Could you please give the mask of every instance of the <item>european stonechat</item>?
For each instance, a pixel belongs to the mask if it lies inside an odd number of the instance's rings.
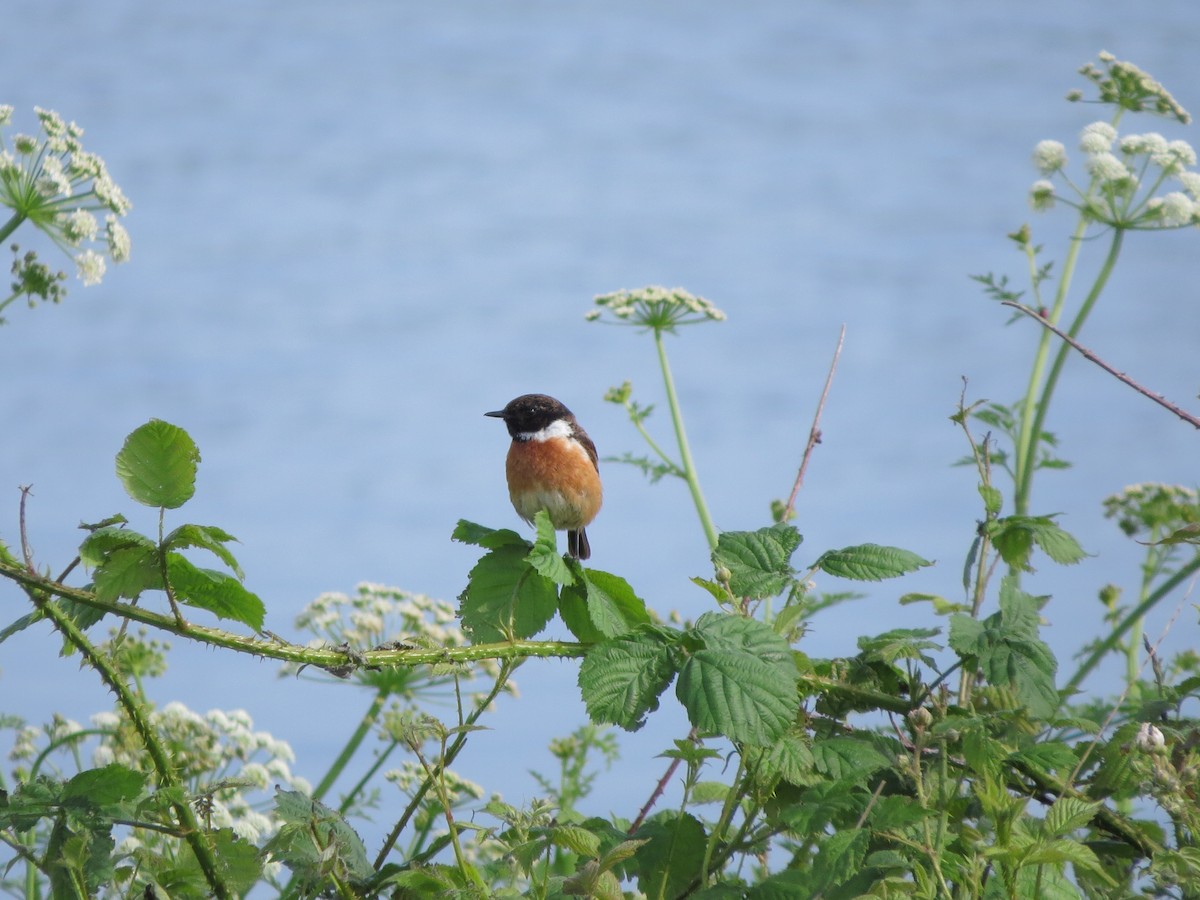
[[[484,415],[503,419],[512,438],[506,461],[506,472],[511,502],[520,517],[531,524],[538,510],[545,509],[555,529],[567,531],[569,555],[580,560],[589,559],[591,549],[584,529],[596,516],[603,501],[596,447],[568,408],[556,399],[543,394],[527,394],[514,399],[501,410],[488,412]]]

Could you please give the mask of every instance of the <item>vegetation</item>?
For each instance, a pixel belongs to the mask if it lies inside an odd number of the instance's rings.
[[[56,574],[33,557],[23,529],[0,545],[0,573],[28,595],[29,611],[0,632],[0,642],[43,619],[116,700],[82,726],[50,712],[42,725],[2,719],[13,736],[9,770],[0,774],[0,890],[21,898],[114,896],[458,897],[847,898],[859,896],[953,898],[1200,896],[1200,733],[1195,716],[1200,656],[1189,650],[1166,659],[1142,628],[1147,613],[1180,597],[1200,566],[1200,499],[1190,487],[1141,483],[1103,501],[1105,513],[1144,548],[1140,595],[1128,606],[1106,585],[1107,626],[1067,672],[1042,639],[1042,610],[1054,600],[1025,590],[1034,560],[1069,566],[1085,555],[1077,541],[1037,505],[1036,476],[1063,465],[1048,425],[1061,373],[1074,353],[1111,369],[1079,340],[1118,260],[1126,232],[1200,225],[1200,176],[1189,144],[1118,130],[1127,115],[1188,116],[1164,88],[1134,66],[1105,54],[1081,72],[1109,118],[1083,129],[1083,171],[1073,173],[1063,143],[1043,140],[1035,149],[1034,209],[1068,206],[1076,221],[1058,274],[1025,225],[1009,236],[1029,269],[1023,293],[1001,275],[977,276],[989,297],[1039,326],[1022,397],[1012,405],[962,400],[954,414],[979,486],[976,541],[940,596],[895,592],[926,624],[859,637],[856,656],[823,660],[806,653],[805,627],[834,604],[854,599],[842,583],[898,580],[930,563],[909,550],[866,543],[807,554],[791,521],[821,410],[792,492],[754,532],[718,532],[708,514],[669,364],[666,340],[688,326],[722,321],[724,312],[683,290],[654,287],[599,296],[587,318],[648,333],[661,367],[674,444],[652,435],[651,412],[627,383],[610,391],[649,449],[622,457],[654,479],[685,479],[712,556],[712,569],[690,579],[712,602],[694,622],[661,617],[623,578],[560,555],[549,519],[540,513],[534,538],[462,520],[451,536],[480,550],[457,605],[377,584],[317,598],[298,618],[296,641],[263,630],[264,604],[248,587],[225,530],[179,519],[193,494],[200,452],[183,428],[155,419],[134,428],[116,456],[118,478],[153,527],[135,531],[136,512],[87,525],[77,556]],[[168,665],[167,634],[225,653],[249,653],[362,693],[363,719],[315,785],[299,775],[289,746],[259,731],[244,711],[198,714],[175,702],[157,709],[144,687]],[[39,110],[44,134],[0,143],[0,201],[13,211],[2,237],[28,222],[72,255],[100,234],[90,210],[108,209],[106,253],[116,262],[129,257],[129,239],[115,219],[129,206],[99,160],[77,145],[81,130]],[[520,663],[536,656],[578,659],[578,686],[590,719],[549,747],[559,771],[536,777],[543,797],[517,807],[458,776],[452,767],[467,742],[493,739],[479,731]],[[599,767],[618,762],[616,731],[640,729],[672,689],[692,727],[664,750],[665,771],[646,776],[645,806],[592,818],[581,812]],[[66,278],[15,250],[13,300],[61,300]],[[353,826],[364,811],[403,806],[381,847],[368,851]],[[1101,666],[1116,666],[1125,689],[1114,699],[1082,692]],[[1098,248],[1103,255],[1093,283],[1080,293],[1072,283],[1081,256]],[[85,284],[104,271],[93,248],[75,257]],[[1114,372],[1171,414],[1200,427],[1184,409]],[[576,640],[537,639],[556,614]],[[682,787],[671,808],[660,803],[668,784]],[[228,628],[191,621],[213,615]]]

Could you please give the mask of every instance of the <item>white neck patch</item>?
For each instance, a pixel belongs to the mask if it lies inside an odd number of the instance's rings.
[[[558,419],[541,429],[533,432],[522,432],[517,435],[519,441],[534,441],[543,442],[557,438],[567,438],[571,436],[572,429],[569,423],[563,419]]]

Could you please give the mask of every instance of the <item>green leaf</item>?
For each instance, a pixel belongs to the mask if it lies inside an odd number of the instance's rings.
[[[162,543],[165,550],[179,550],[193,547],[208,550],[222,560],[237,576],[240,580],[244,580],[244,573],[231,552],[224,545],[229,542],[236,542],[237,539],[219,527],[185,524],[172,531]]]
[[[911,552],[899,548],[868,544],[864,544],[824,553],[813,565],[831,575],[854,580],[877,581],[900,576],[934,564]]]
[[[658,708],[659,697],[669,684],[675,673],[672,656],[672,634],[664,629],[645,626],[635,632],[598,644],[589,651],[580,667],[578,681],[589,715],[594,722],[615,724],[629,731],[635,731],[641,728],[648,713]]]
[[[724,532],[719,535],[718,544],[712,555],[714,567],[727,569],[730,573],[730,588],[735,596],[756,599],[772,597],[782,592],[790,583],[794,575],[789,559],[802,540],[800,533],[791,525],[778,524],[752,532]]]
[[[943,649],[940,644],[928,639],[939,634],[939,628],[921,628],[917,629],[895,629],[873,637],[859,637],[858,646],[865,657],[891,664],[900,659],[919,659],[932,669],[935,665],[934,660],[922,651]]]
[[[1175,530],[1166,537],[1159,541],[1155,542],[1146,542],[1148,546],[1171,545],[1181,543],[1200,544],[1200,523],[1190,523]]]
[[[822,892],[839,884],[854,876],[860,868],[869,845],[869,833],[860,828],[840,830],[824,838],[813,862],[813,875],[817,892]]]
[[[144,590],[162,590],[162,575],[157,547],[151,539],[134,531],[117,528],[101,528],[90,534],[80,546],[79,553],[84,564],[93,567],[93,591],[99,599],[111,602],[121,598],[136,600]]]
[[[924,602],[930,602],[936,615],[943,616],[956,612],[965,612],[971,609],[969,604],[953,602],[939,595],[916,592],[911,592],[901,596],[898,601],[899,605],[904,606]]]
[[[117,527],[101,527],[89,533],[81,543],[78,553],[83,564],[90,567],[103,565],[114,551],[135,547],[154,551],[158,545],[152,539],[135,531]]]
[[[243,896],[261,879],[263,870],[257,847],[234,832],[232,828],[223,828],[206,835],[213,844],[214,857],[223,880],[236,896]]]
[[[354,880],[363,881],[375,874],[361,839],[338,812],[299,792],[276,789],[276,813],[283,823],[276,835],[269,840],[263,849],[264,854],[286,865],[304,880],[321,884],[333,858]]]
[[[760,746],[771,744],[786,731],[796,714],[798,676],[788,643],[764,623],[733,614],[705,613],[687,634],[688,642],[701,645],[687,659],[680,671],[676,694],[687,710],[691,723],[702,731],[720,733],[737,742]]]
[[[464,629],[468,631],[476,644],[532,637],[543,629],[553,615],[557,606],[557,595],[554,582],[535,571],[526,559],[529,544],[522,540],[519,544],[505,544],[483,556],[470,572],[468,585],[460,596],[460,615]]]
[[[1069,796],[1059,796],[1047,811],[1044,820],[1044,830],[1049,837],[1062,837],[1089,824],[1103,804],[1099,802],[1089,802]]]
[[[1062,564],[1076,564],[1087,555],[1074,538],[1055,523],[1052,516],[1018,516],[1014,515],[993,520],[985,525],[985,530],[1003,559],[1009,566],[1022,571],[1032,571],[1030,560],[1034,546],[1040,547],[1053,561]]]
[[[521,535],[510,529],[493,529],[465,520],[459,520],[451,536],[453,540],[490,549],[498,549],[504,546],[515,545],[524,546],[527,550],[531,545]]]
[[[704,859],[706,835],[703,825],[689,813],[663,813],[646,822],[634,835],[639,839],[647,839],[647,843],[639,848],[634,855],[638,865],[638,886],[642,894],[648,897],[678,897],[698,874]]]
[[[813,753],[801,734],[789,733],[768,747],[762,756],[757,768],[759,778],[771,782],[777,778],[799,787],[806,786],[815,780]]]
[[[136,501],[152,507],[178,508],[193,496],[200,454],[190,436],[183,429],[158,419],[153,419],[130,433],[116,458],[116,472],[130,497]]]
[[[561,585],[573,584],[574,577],[566,561],[557,549],[555,529],[546,510],[540,508],[535,515],[535,523],[537,530],[537,537],[527,557],[528,561],[538,573]]]
[[[925,808],[909,797],[897,795],[879,797],[869,812],[869,820],[874,829],[881,831],[903,829],[926,818],[934,817],[938,814],[936,810]]]
[[[834,780],[849,780],[856,781],[888,765],[889,761],[880,751],[864,740],[852,737],[835,737],[815,741],[811,748],[816,769]]]
[[[560,591],[559,611],[567,626],[580,641],[593,642],[627,633],[641,625],[650,623],[650,616],[643,601],[637,597],[628,583],[621,577],[595,569],[582,569],[583,578]]]
[[[64,803],[81,800],[92,806],[100,806],[134,798],[138,796],[148,779],[146,775],[119,764],[114,763],[100,768],[82,771],[70,778],[64,786],[61,797]]]
[[[208,610],[220,618],[241,622],[256,631],[261,631],[266,610],[260,598],[246,589],[237,579],[223,572],[197,567],[180,554],[171,552],[168,556],[168,576],[176,600],[191,606]]]
[[[962,657],[973,657],[989,683],[999,686],[1011,686],[1030,714],[1037,718],[1048,718],[1058,708],[1059,698],[1055,685],[1057,663],[1050,649],[1038,636],[1038,599],[1018,590],[1015,579],[1008,577],[1001,582],[1000,611],[980,621],[963,614],[955,614],[950,621],[949,645]]]
[[[999,514],[1002,507],[1002,493],[996,488],[987,484],[981,483],[977,485],[979,493],[984,501],[985,510],[988,517],[993,517]]]

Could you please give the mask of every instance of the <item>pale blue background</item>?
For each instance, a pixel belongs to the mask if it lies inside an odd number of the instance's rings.
[[[979,509],[972,472],[949,467],[967,448],[949,420],[966,375],[971,398],[1016,399],[1036,332],[985,300],[968,273],[1023,271],[1005,234],[1032,217],[1026,203],[1032,145],[1051,136],[1069,145],[1098,111],[1061,100],[1101,48],[1141,64],[1200,112],[1200,5],[1180,0],[1135,10],[1123,4],[477,2],[419,5],[379,2],[161,3],[18,0],[0,33],[0,102],[16,104],[20,127],[32,131],[35,103],[79,121],[132,201],[133,260],[93,289],[74,288],[63,308],[13,309],[0,340],[6,406],[0,452],[0,535],[15,544],[18,484],[34,484],[28,524],[38,559],[57,571],[71,557],[79,523],[122,511],[149,532],[154,514],[134,508],[113,477],[113,456],[128,432],[153,415],[187,427],[204,453],[197,497],[171,520],[220,524],[238,536],[248,585],[268,604],[267,627],[289,636],[292,616],[317,593],[371,579],[453,599],[478,553],[448,540],[457,518],[516,528],[502,482],[503,428],[481,415],[523,391],[549,391],[574,408],[604,455],[642,449],[619,409],[601,401],[605,388],[631,378],[643,403],[662,401],[651,342],[641,335],[582,322],[593,294],[651,283],[684,286],[723,307],[729,322],[691,330],[669,345],[697,461],[718,526],[736,530],[768,524],[768,501],[788,494],[840,325],[847,340],[800,505],[801,567],[826,549],[866,541],[905,546],[940,564],[819,618],[803,648],[814,655],[853,654],[859,633],[941,622],[894,601],[906,590],[956,594]],[[1064,572],[1047,565],[1027,586],[1053,594],[1047,638],[1064,659],[1101,630],[1097,589],[1111,579],[1133,593],[1139,552],[1100,513],[1100,498],[1134,481],[1196,482],[1197,434],[1079,358],[1069,366],[1051,423],[1075,469],[1042,478],[1035,510],[1055,513],[1097,558]],[[1200,233],[1129,238],[1124,259],[1084,338],[1119,368],[1196,410]],[[649,486],[635,470],[608,464],[606,506],[591,531],[595,566],[625,575],[654,609],[698,615],[709,601],[687,578],[707,572],[707,551],[681,482]],[[154,694],[202,709],[242,707],[299,752],[299,769],[315,781],[360,713],[367,697],[275,679],[276,666],[175,641],[171,673]],[[538,792],[526,769],[552,769],[544,744],[584,721],[572,661],[523,666],[520,702],[506,702],[458,765],[463,772],[518,803]],[[112,700],[41,628],[0,645],[0,709],[39,719],[54,708],[82,720]],[[687,727],[671,699],[649,729],[625,741],[625,764],[602,783],[597,810],[635,813],[664,763],[654,757]],[[1067,214],[1035,219],[1038,238],[1061,259]],[[1177,647],[1196,643],[1195,610],[1185,605],[1171,639]],[[22,593],[0,583],[4,624],[27,609]],[[1198,140],[1194,130],[1147,118],[1129,126]],[[665,410],[649,424],[669,439]]]

